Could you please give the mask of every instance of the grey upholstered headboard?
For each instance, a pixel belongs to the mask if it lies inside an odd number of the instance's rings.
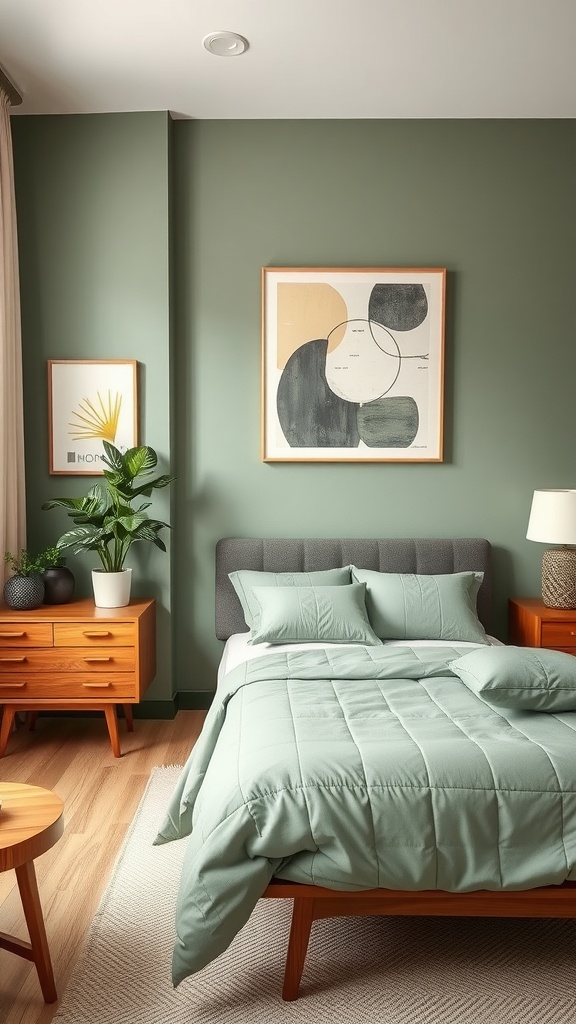
[[[247,628],[240,603],[227,574],[239,569],[279,572],[313,571],[353,564],[363,568],[387,572],[428,574],[439,574],[475,570],[484,572],[484,579],[478,595],[478,615],[486,629],[490,630],[491,596],[491,545],[487,540],[479,538],[432,539],[291,539],[223,538],[216,545],[216,636],[225,641],[231,634],[245,632]]]

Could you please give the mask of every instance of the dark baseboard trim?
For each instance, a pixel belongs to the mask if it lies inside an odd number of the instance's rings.
[[[152,719],[165,720],[169,720],[175,717],[176,711],[174,699],[167,699],[165,700],[152,700],[148,701],[144,700],[139,704],[133,706],[133,710],[134,718],[146,720]]]
[[[208,710],[214,697],[214,691],[197,690],[199,691],[178,691],[171,700],[144,700],[134,707],[134,717],[144,719],[173,719],[178,710]]]
[[[178,691],[175,699],[178,710],[206,710],[210,708],[214,695],[214,690],[199,690],[195,691]]]

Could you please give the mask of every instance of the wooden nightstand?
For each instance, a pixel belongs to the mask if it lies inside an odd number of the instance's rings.
[[[123,706],[128,728],[133,729],[132,705],[138,703],[155,674],[155,600],[132,601],[127,607],[111,609],[96,608],[92,600],[84,599],[61,605],[43,606],[33,611],[23,612],[0,606],[0,704],[4,705],[0,734],[0,758],[4,755],[16,712],[48,710],[96,710],[104,712],[114,756],[121,757],[116,708],[119,703]]]
[[[509,641],[513,645],[553,649],[576,655],[576,610],[557,609],[549,608],[536,598],[509,599]]]

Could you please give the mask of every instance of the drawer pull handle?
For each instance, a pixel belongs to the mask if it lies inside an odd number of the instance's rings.
[[[23,688],[27,685],[25,681],[20,683],[2,683],[0,684],[3,689],[16,689]]]
[[[21,638],[26,636],[25,631],[17,632],[12,632],[2,631],[0,635],[1,638],[10,638],[8,639],[17,638]]]
[[[106,656],[98,657],[99,656],[87,657],[83,659],[88,663],[99,662],[108,662],[112,661],[112,657]]]
[[[110,631],[106,630],[102,630],[100,631],[83,631],[83,636],[90,638],[94,638],[107,637],[111,635]]]
[[[112,684],[109,682],[98,683],[94,682],[90,682],[88,683],[83,683],[82,686],[88,688],[109,688]]]
[[[22,663],[26,662],[26,656],[20,657],[1,657],[0,660],[1,663]]]

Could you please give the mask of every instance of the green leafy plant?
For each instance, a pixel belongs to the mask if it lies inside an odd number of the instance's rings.
[[[10,566],[14,575],[28,577],[34,574],[41,573],[44,567],[42,556],[33,556],[25,549],[21,549],[16,555],[8,551],[4,555],[4,562]]]
[[[103,441],[105,456],[103,456],[105,485],[96,484],[82,498],[63,498],[53,499],[43,504],[41,509],[48,510],[58,506],[65,508],[76,527],[62,535],[56,544],[59,550],[69,549],[73,555],[88,551],[96,551],[105,572],[118,572],[122,570],[130,548],[137,541],[150,542],[163,551],[167,549],[159,534],[162,529],[169,528],[169,524],[149,517],[146,510],[152,505],[149,501],[133,506],[138,498],[150,496],[154,490],[166,487],[174,478],[167,475],[151,476],[158,462],[156,453],[150,446],[137,446],[123,453],[109,442]]]
[[[65,565],[66,560],[62,549],[57,546],[49,546],[40,554],[39,559],[43,569],[55,567],[61,567]]]

